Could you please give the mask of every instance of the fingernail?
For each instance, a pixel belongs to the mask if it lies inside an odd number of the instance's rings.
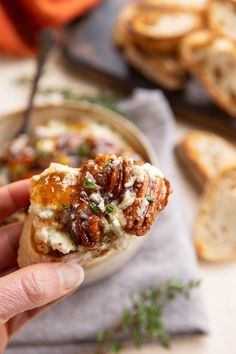
[[[64,264],[60,266],[59,266],[58,270],[62,283],[63,288],[66,290],[72,289],[77,287],[83,282],[84,278],[84,273],[83,269],[80,265],[72,264]]]

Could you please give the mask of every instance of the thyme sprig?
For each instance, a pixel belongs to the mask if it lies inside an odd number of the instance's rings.
[[[58,94],[63,101],[69,101],[74,103],[87,102],[97,104],[103,106],[123,115],[125,114],[117,107],[117,102],[120,96],[110,92],[105,91],[101,91],[101,92],[95,95],[83,95],[79,93],[74,89],[70,87],[65,87],[43,86],[45,87],[39,86],[37,93],[39,95],[46,96],[50,96],[54,94]],[[19,77],[15,80],[16,84],[26,86],[32,84],[32,77],[25,75]]]
[[[136,348],[140,348],[145,341],[150,340],[156,340],[164,346],[168,347],[170,343],[170,335],[166,332],[163,320],[163,313],[168,303],[174,300],[177,296],[181,295],[187,297],[190,295],[191,290],[199,286],[201,281],[197,280],[192,280],[185,284],[177,280],[172,280],[161,283],[158,287],[151,287],[131,297],[131,304],[130,308],[124,310],[120,321],[117,325],[110,329],[107,329],[100,332],[97,339],[99,343],[94,354],[120,353],[123,347],[124,342],[121,338],[126,338],[135,344]]]

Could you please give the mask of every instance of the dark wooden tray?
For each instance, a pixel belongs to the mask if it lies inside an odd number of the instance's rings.
[[[72,67],[79,71],[80,70],[91,78],[102,79],[125,91],[129,91],[136,87],[143,87],[153,89],[157,87],[134,70],[129,66],[118,49],[113,45],[113,27],[120,10],[120,9],[131,0],[106,0],[92,11],[91,13],[81,20],[73,23],[65,29],[65,34],[63,42],[63,48],[66,58]],[[202,124],[210,128],[235,137],[236,135],[236,119],[233,119],[214,104],[205,91],[196,80],[191,77],[183,90],[176,92],[164,91],[174,111],[178,117]]]

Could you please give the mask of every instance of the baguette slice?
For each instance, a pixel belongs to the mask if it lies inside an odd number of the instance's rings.
[[[193,131],[188,133],[182,141],[177,147],[178,156],[187,171],[198,185],[201,188],[205,187],[207,183],[218,175],[222,170],[231,166],[236,166],[236,148],[225,139],[213,133],[201,131]]]
[[[220,34],[230,38],[236,42],[236,1],[230,0],[211,0],[209,3],[207,13],[208,17],[209,27]]]
[[[212,181],[204,195],[200,209],[194,237],[198,255],[205,260],[214,262],[227,260],[236,257],[236,167],[231,168],[223,171],[217,178]]]
[[[50,262],[58,262],[78,264],[84,266],[89,263],[98,256],[102,256],[109,252],[102,253],[98,252],[97,256],[94,252],[92,253],[87,252],[82,255],[81,251],[77,251],[64,255],[53,255],[40,253],[37,249],[34,240],[34,230],[32,222],[32,217],[29,215],[27,215],[24,225],[19,244],[18,257],[17,261],[20,268],[26,267],[26,266],[39,263]]]
[[[181,64],[178,60],[178,58],[170,55],[149,55],[144,52],[133,45],[129,44],[125,46],[124,53],[126,58],[131,65],[139,71],[147,78],[156,84],[170,90],[175,90],[180,89],[183,87],[185,80],[185,71]]]
[[[57,163],[53,163],[39,175],[33,176],[30,182],[30,202],[29,213],[21,236],[18,254],[18,263],[20,267],[40,262],[70,262],[84,265],[94,259],[114,250],[127,250],[136,237],[143,236],[149,231],[157,215],[165,206],[172,191],[169,183],[160,170],[148,163],[136,162],[130,158],[99,154],[96,158],[83,164],[78,169]]]
[[[181,43],[180,53],[183,64],[187,70],[194,74],[202,83],[213,99],[213,100],[231,116],[236,118],[236,50],[234,42],[229,39],[218,35],[212,31],[208,30],[204,30],[202,31],[198,31],[187,36]]]
[[[160,9],[156,9],[149,8],[132,16],[128,22],[127,27],[129,40],[137,45],[147,52],[172,53],[177,50],[180,40],[185,36],[195,30],[202,28],[203,24],[202,17],[197,14],[189,12],[169,10],[164,8]]]
[[[186,0],[145,0],[145,3],[152,6],[163,7],[171,9],[187,11],[200,12],[205,11],[208,0],[190,0],[192,1]]]

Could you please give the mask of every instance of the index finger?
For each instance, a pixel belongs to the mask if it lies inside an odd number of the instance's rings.
[[[15,182],[6,186],[1,187],[0,190],[0,221],[2,221],[6,218],[13,214],[18,210],[25,207],[29,204],[29,180],[23,180],[21,181]]]
[[[0,277],[2,271],[15,264],[16,264],[17,256],[17,252],[19,244],[19,239],[22,229],[23,224],[21,222],[17,222],[9,225],[3,226],[0,229]]]

